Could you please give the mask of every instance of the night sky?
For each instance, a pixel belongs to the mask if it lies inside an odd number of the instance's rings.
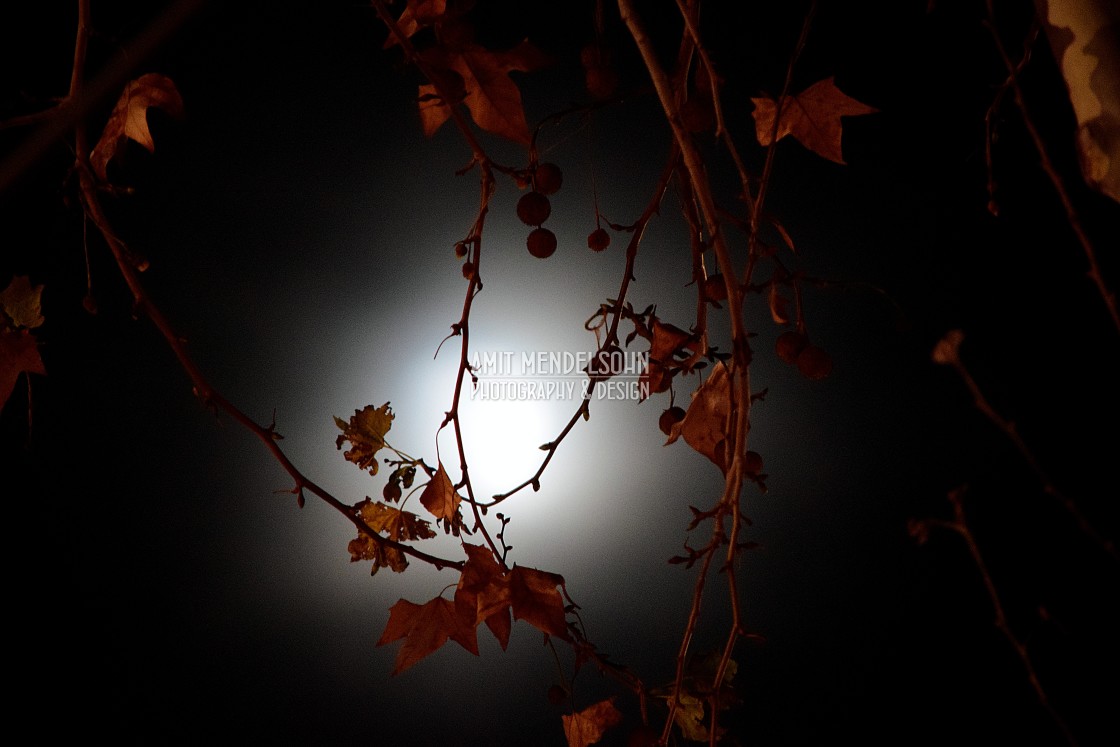
[[[1083,537],[1006,437],[978,412],[958,375],[929,361],[934,344],[951,328],[966,332],[961,355],[995,408],[1015,423],[1050,478],[1110,539],[1118,536],[1115,471],[1120,339],[1086,274],[1086,262],[1009,96],[995,115],[998,218],[988,211],[984,116],[1005,74],[978,6],[873,2],[820,7],[792,85],[796,92],[825,77],[880,113],[844,119],[844,167],[785,140],[779,145],[767,207],[792,233],[805,274],[832,282],[805,288],[808,334],[835,359],[831,377],[809,382],[773,355],[776,328],[761,297],[751,298],[752,380],[769,393],[752,413],[751,447],[764,456],[769,492],[745,491],[753,549],[739,568],[750,633],[735,653],[742,706],[726,717],[739,744],[1064,744],[998,630],[979,574],[959,536],[935,529],[921,547],[907,531],[910,519],[951,518],[947,492],[967,484],[965,507],[1015,633],[1028,641],[1041,681],[1082,745],[1111,744],[1120,732],[1116,606],[1120,565]],[[414,562],[403,575],[348,561],[352,525],[313,497],[299,510],[288,477],[248,432],[200,404],[161,336],[135,309],[105,247],[90,226],[89,253],[97,315],[82,310],[86,273],[71,140],[51,143],[25,171],[5,173],[34,130],[0,128],[0,286],[15,273],[45,285],[41,350],[49,375],[21,381],[0,415],[7,527],[10,718],[46,741],[101,737],[123,744],[247,744],[564,745],[560,713],[545,695],[558,678],[554,657],[533,627],[517,623],[506,653],[483,631],[477,659],[452,643],[399,676],[388,676],[399,645],[374,646],[397,598],[423,603],[458,578]],[[186,102],[183,121],[151,114],[156,153],[131,150],[121,169],[136,194],[105,198],[123,239],[152,263],[142,279],[216,389],[262,424],[274,418],[288,456],[311,478],[350,504],[384,486],[342,459],[333,417],[390,401],[397,416],[388,441],[434,465],[437,428],[451,401],[459,341],[436,348],[459,316],[466,286],[452,246],[467,233],[477,206],[477,176],[455,176],[471,154],[450,125],[426,140],[415,111],[417,73],[381,45],[387,32],[364,3],[285,1],[206,6],[134,69],[172,77]],[[597,402],[545,472],[541,490],[508,500],[510,561],[563,574],[596,646],[655,685],[670,679],[695,576],[666,560],[682,551],[692,505],[710,505],[723,485],[719,469],[681,443],[666,447],[656,424],[668,394],[643,402]],[[645,207],[668,150],[669,134],[613,10],[606,23],[630,96],[624,105],[564,119],[541,134],[542,156],[565,170],[548,223],[560,245],[547,261],[528,256],[513,181],[501,179],[485,232],[484,287],[470,319],[476,351],[592,351],[596,343],[582,323],[619,288],[625,234],[600,255],[585,248],[595,217],[592,184],[605,218],[630,224]],[[779,92],[804,9],[802,2],[737,19],[723,2],[705,18],[728,81],[723,98],[752,172],[760,172],[764,152],[751,144],[750,96]],[[508,45],[526,37],[557,58],[555,67],[518,77],[531,124],[582,100],[577,42],[589,37],[592,2],[547,3],[521,18],[515,2],[480,3],[486,43]],[[0,11],[0,45],[5,51],[0,120],[40,108],[69,85],[75,2]],[[577,405],[571,402],[473,404],[463,412],[479,493],[489,496],[524,480]],[[1077,177],[1072,114],[1044,38],[1023,77],[1028,99],[1114,287],[1119,284],[1120,206],[1089,190]],[[672,188],[639,253],[631,301],[684,328],[694,315],[687,236]],[[165,3],[94,3],[93,70],[149,25]],[[578,709],[614,694],[627,720],[602,743],[622,745],[637,722],[637,699],[587,666],[574,683]],[[692,649],[718,648],[726,631],[719,580]],[[1006,44],[1017,53],[1031,21],[1020,10],[997,8]],[[525,149],[482,135],[499,162],[524,167]],[[672,33],[673,4],[642,3],[656,32]],[[116,93],[93,109],[91,123],[104,122]],[[449,467],[453,440],[444,432],[437,444]],[[678,383],[677,404],[687,403],[692,380]]]

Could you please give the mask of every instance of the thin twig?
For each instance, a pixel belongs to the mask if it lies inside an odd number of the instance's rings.
[[[950,366],[958,373],[973,399],[975,407],[1010,440],[1042,486],[1045,493],[1055,499],[1070,514],[1079,530],[1115,560],[1120,561],[1120,557],[1113,542],[1102,536],[1083,513],[1073,499],[1058,488],[1039,462],[1033,451],[1020,435],[1015,423],[1004,418],[990,403],[982,390],[960,357],[959,349],[964,337],[959,330],[950,331],[936,347],[932,356],[935,362]]]
[[[729,395],[728,422],[725,430],[728,450],[728,457],[724,488],[713,524],[713,538],[721,536],[723,531],[722,519],[725,514],[732,516],[732,533],[728,538],[728,570],[732,564],[738,545],[736,536],[741,526],[741,496],[744,472],[743,457],[746,452],[751,401],[750,390],[750,351],[747,332],[743,319],[743,290],[738,281],[735,263],[721,227],[720,213],[716,205],[703,160],[690,135],[681,125],[678,98],[631,0],[618,0],[621,17],[640,52],[682,156],[682,165],[696,200],[725,283],[732,342],[731,382]],[[739,609],[738,589],[731,586],[731,597],[733,623],[716,674],[716,687],[726,668],[734,642],[743,632]],[[670,702],[671,711],[679,699],[683,661],[678,661],[677,684]],[[693,635],[698,618],[692,615],[682,637],[684,649]],[[709,734],[713,741],[717,730],[717,711],[713,706]],[[670,716],[661,738],[667,740],[672,721]],[[759,204],[756,200],[753,214],[757,215]]]
[[[948,499],[953,508],[953,521],[930,519],[916,523],[913,532],[923,539],[926,532],[925,526],[935,526],[953,531],[963,539],[975,566],[979,572],[993,610],[993,624],[1008,642],[1020,660],[1027,678],[1040,704],[1056,724],[1070,746],[1075,747],[1078,743],[1067,723],[1051,702],[1038,676],[1026,642],[1013,631],[1008,621],[1000,596],[967,520],[963,505],[963,498],[966,491],[963,487],[949,492]]]
[[[1010,74],[997,90],[985,115],[985,162],[987,174],[987,187],[989,199],[988,208],[989,213],[994,216],[998,215],[998,204],[995,197],[996,185],[994,165],[992,152],[995,138],[995,119],[1006,93],[1013,87],[1014,77]],[[1031,52],[1039,34],[1039,26],[1036,20],[1025,42],[1023,56],[1015,68],[1014,75],[1020,75],[1030,60]]]

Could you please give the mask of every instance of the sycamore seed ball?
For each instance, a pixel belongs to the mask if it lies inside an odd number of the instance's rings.
[[[549,195],[553,194],[559,190],[562,184],[563,176],[561,169],[555,164],[546,162],[539,165],[535,171],[534,178],[535,190],[545,195]]]
[[[517,203],[516,212],[520,220],[527,225],[540,226],[549,216],[551,212],[551,206],[548,197],[538,191],[532,191],[523,195]]]
[[[527,247],[530,254],[535,257],[543,259],[549,257],[555,252],[557,245],[557,240],[555,234],[547,228],[538,227],[531,231],[527,238]]]
[[[673,406],[664,410],[659,418],[659,429],[667,436],[671,434],[672,427],[677,423],[683,420],[686,414],[685,410],[677,406]]]
[[[587,241],[588,246],[592,251],[600,252],[606,249],[610,245],[611,238],[608,232],[602,228],[598,228],[589,234]]]

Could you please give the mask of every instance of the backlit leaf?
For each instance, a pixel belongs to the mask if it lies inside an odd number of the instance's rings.
[[[562,715],[564,731],[569,747],[586,747],[599,741],[607,729],[620,723],[622,719],[622,714],[614,705],[614,699],[612,698],[597,703],[577,713]]]
[[[708,458],[726,473],[727,467],[725,453],[727,421],[730,409],[730,380],[727,365],[721,361],[715,366],[707,380],[693,393],[691,403],[683,420],[674,425],[666,443],[672,443],[682,436],[691,447]]]
[[[407,541],[432,538],[436,535],[429,522],[408,511],[403,511],[379,502],[375,503],[367,499],[358,506],[361,517],[365,523],[378,532],[384,534],[394,541]]]
[[[436,472],[422,494],[420,500],[423,506],[436,518],[451,521],[457,515],[461,498],[454,489],[448,476],[441,462]]]
[[[508,645],[512,624],[510,616],[511,597],[508,581],[503,575],[503,569],[495,559],[492,551],[483,546],[464,543],[463,547],[469,558],[464,566],[454,597],[457,610],[461,618],[477,624],[484,621],[504,650]]]
[[[561,576],[548,572],[516,565],[509,574],[509,586],[513,618],[520,620],[524,620],[545,633],[567,640],[568,635],[564,612],[564,604],[557,587],[563,585],[564,581]]]
[[[875,113],[876,109],[846,95],[835,86],[833,76],[814,84],[800,93],[785,99],[776,131],[776,140],[791,134],[805,147],[823,157],[840,164],[844,164],[841,145],[842,129],[841,117]],[[762,146],[770,146],[777,110],[777,101],[768,97],[752,98],[755,107],[752,113],[756,123],[756,138]]]
[[[542,66],[546,60],[545,56],[526,40],[512,49],[504,51],[492,51],[475,44],[466,44],[454,52],[447,53],[445,59],[446,68],[462,77],[465,95],[463,99],[475,123],[484,131],[524,144],[529,143],[529,132],[519,89],[508,73],[515,71],[527,72]],[[433,85],[420,86],[420,111],[425,134],[431,136],[450,116],[449,103],[433,96],[436,92]]]
[[[335,416],[336,425],[344,432],[336,438],[336,447],[340,450],[346,441],[350,442],[351,448],[344,453],[346,460],[357,464],[360,468],[368,470],[371,475],[376,475],[378,471],[377,451],[386,445],[384,438],[391,426],[394,417],[388,402],[378,408],[368,405],[361,410],[356,410],[348,423]]]
[[[147,119],[148,108],[155,107],[174,117],[181,117],[183,113],[183,101],[173,82],[161,74],[149,73],[129,82],[126,86],[109,117],[100,139],[90,155],[90,162],[96,174],[103,180],[107,179],[106,172],[108,164],[128,139],[134,140],[150,152],[154,152],[155,145],[150,132]]]
[[[383,634],[377,642],[378,647],[405,637],[405,642],[399,650],[391,674],[395,675],[407,669],[423,658],[437,650],[450,638],[472,653],[478,655],[475,627],[465,624],[456,613],[454,603],[442,597],[437,597],[421,606],[403,599],[398,600],[390,610],[390,616]]]
[[[407,557],[399,549],[382,544],[365,534],[361,534],[348,543],[348,550],[351,555],[351,562],[355,562],[367,560],[372,561],[371,575],[375,575],[382,567],[389,567],[393,572],[402,573],[408,566]]]
[[[648,391],[655,393],[668,390],[672,377],[671,363],[677,350],[696,344],[690,333],[671,324],[661,322],[658,318],[654,317],[650,325],[650,333],[651,344],[647,366],[642,378],[648,385]]]

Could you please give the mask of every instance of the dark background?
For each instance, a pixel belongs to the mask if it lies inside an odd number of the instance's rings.
[[[978,7],[923,3],[863,3],[821,7],[793,81],[797,91],[824,77],[881,112],[844,121],[844,168],[782,142],[767,207],[792,231],[806,274],[845,282],[806,291],[808,331],[836,360],[830,379],[808,383],[770,354],[776,331],[758,299],[747,322],[758,331],[753,376],[770,394],[755,412],[751,445],[765,456],[770,492],[746,492],[754,550],[740,569],[748,628],[766,639],[737,649],[742,706],[727,718],[741,744],[1062,743],[1003,636],[962,541],[939,530],[921,547],[906,532],[910,518],[950,517],[947,491],[966,484],[968,513],[1015,632],[1028,641],[1044,686],[1082,744],[1110,744],[1117,736],[1116,562],[1085,541],[1005,438],[973,408],[959,377],[929,362],[931,347],[950,328],[965,330],[964,359],[998,411],[1014,421],[1046,470],[1108,537],[1116,537],[1117,334],[1085,273],[1086,263],[1009,97],[995,115],[999,218],[987,212],[983,118],[1004,75]],[[398,646],[374,647],[396,598],[427,601],[455,578],[415,564],[399,577],[347,562],[348,522],[314,500],[298,511],[287,478],[249,434],[200,405],[164,343],[131,303],[100,240],[90,230],[89,251],[98,315],[84,313],[83,226],[67,142],[54,141],[0,198],[0,282],[21,273],[46,286],[40,339],[49,376],[21,382],[0,416],[8,529],[11,716],[53,739],[102,736],[120,743],[563,744],[559,713],[544,695],[559,675],[537,632],[517,624],[508,652],[483,639],[478,661],[452,644],[396,678],[387,676]],[[477,199],[474,178],[454,176],[470,155],[450,126],[425,141],[414,112],[416,74],[380,47],[386,32],[363,4],[284,2],[206,6],[134,70],[162,72],[177,82],[188,112],[179,123],[152,113],[157,152],[129,151],[121,173],[137,194],[107,200],[125,241],[152,260],[144,279],[217,389],[262,423],[275,418],[288,452],[309,476],[350,502],[381,490],[335,451],[333,416],[392,400],[394,445],[434,461],[433,434],[451,398],[454,355],[431,356],[460,310],[465,285],[451,247],[467,231]],[[669,679],[694,577],[664,560],[680,552],[689,510],[718,496],[719,471],[680,444],[662,450],[658,401],[604,404],[565,444],[537,493],[508,503],[513,561],[564,574],[596,644],[654,685]],[[558,254],[543,263],[525,254],[513,183],[501,183],[487,230],[488,263],[473,320],[478,350],[590,350],[583,320],[617,290],[624,237],[596,256],[583,243],[594,222],[592,171],[604,214],[622,224],[636,219],[648,199],[669,142],[652,97],[639,91],[625,106],[556,125],[541,137],[546,156],[566,171],[549,223],[561,240]],[[750,96],[779,91],[804,8],[797,4],[736,17],[726,2],[706,11],[711,44],[728,75],[725,104],[756,173],[763,154],[750,145]],[[558,58],[556,67],[519,78],[531,123],[581,98],[576,43],[590,35],[590,4],[479,3],[487,43],[508,44],[526,36]],[[34,111],[67,89],[74,25],[71,2],[3,10],[3,117]],[[1054,63],[1041,39],[1023,79],[1029,103],[1110,277],[1115,279],[1120,210],[1077,179],[1072,116]],[[683,327],[692,318],[687,247],[671,193],[640,254],[632,300]],[[163,4],[95,3],[91,73],[149,25]],[[556,434],[570,408],[551,405],[493,458],[511,471],[491,477],[494,493],[526,477],[537,444]],[[576,680],[577,708],[613,694],[629,720],[603,742],[622,745],[638,711],[634,698],[587,669]],[[606,15],[627,84],[641,89],[640,69],[614,16]],[[692,650],[716,648],[724,631],[716,592]],[[998,19],[1009,50],[1019,50],[1031,19],[1010,7]],[[642,4],[654,31],[671,40],[673,8]],[[4,155],[24,149],[32,132],[0,129]],[[524,151],[484,138],[498,160],[524,166]],[[94,137],[116,94],[90,114]]]

